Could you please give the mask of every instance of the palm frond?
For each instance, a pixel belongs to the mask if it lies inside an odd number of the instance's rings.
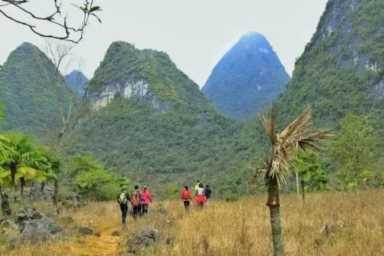
[[[262,122],[266,132],[272,144],[274,144],[277,140],[275,128],[275,122],[274,117],[272,111],[270,113],[262,117]]]
[[[311,122],[311,109],[310,107],[306,107],[304,111],[291,123],[279,134],[280,137],[283,142],[286,141],[294,139],[291,137],[296,137],[307,130],[307,129],[311,127],[312,123]]]
[[[263,123],[268,136],[270,138],[272,146],[272,157],[266,173],[266,177],[275,177],[280,185],[285,183],[290,169],[290,163],[295,157],[300,149],[305,150],[309,149],[320,150],[320,142],[329,138],[332,137],[331,132],[326,130],[318,130],[320,131],[313,130],[311,118],[311,109],[307,106],[304,111],[280,133],[276,133],[275,128],[275,121],[272,115],[267,116],[263,118]]]

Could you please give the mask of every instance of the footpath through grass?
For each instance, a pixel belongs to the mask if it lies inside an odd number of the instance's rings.
[[[126,242],[144,228],[156,228],[160,233],[161,241],[152,246],[138,250],[134,255],[173,256],[215,256],[250,255],[267,256],[271,255],[271,245],[269,215],[268,210],[265,206],[265,196],[245,198],[237,202],[213,202],[204,210],[193,209],[189,214],[185,213],[181,203],[177,201],[156,203],[152,208],[150,214],[144,218],[134,221],[130,218],[126,229],[121,228],[119,217],[119,210],[114,202],[104,203],[93,203],[76,211],[68,211],[63,214],[62,219],[71,216],[75,224],[93,227],[97,235],[87,236],[74,236],[62,241],[49,243],[37,246],[25,246],[4,252],[0,255],[15,255],[62,256],[66,255],[77,256],[93,255],[98,256],[128,255],[129,247]],[[346,255],[350,256],[373,255],[384,255],[384,215],[384,190],[372,190],[361,192],[339,193],[330,192],[326,193],[308,194],[306,204],[294,195],[287,195],[282,197],[282,210],[286,255],[290,256],[325,255]],[[118,231],[121,236],[112,236],[113,231]]]

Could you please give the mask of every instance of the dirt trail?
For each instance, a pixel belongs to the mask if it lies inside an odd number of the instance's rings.
[[[96,255],[101,256],[115,256],[119,255],[119,250],[120,236],[113,236],[112,233],[117,230],[119,230],[119,227],[110,227],[104,230],[99,231],[99,234],[92,236],[88,236],[80,238],[77,245],[73,248],[75,254],[70,254],[73,255],[85,256],[89,255],[92,256]]]
[[[84,236],[80,236],[74,239],[69,243],[64,243],[60,249],[61,252],[66,251],[66,255],[77,256],[118,256],[120,249],[120,243],[125,230],[122,230],[122,227],[120,223],[119,214],[114,204],[104,206],[101,204],[94,209],[90,208],[88,213],[83,212],[77,216],[75,216],[76,222],[82,226],[90,227],[95,230],[95,235]],[[114,232],[118,232],[120,236],[113,235]]]

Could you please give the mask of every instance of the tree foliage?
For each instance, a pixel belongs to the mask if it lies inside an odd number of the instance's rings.
[[[358,116],[354,114],[349,114],[340,122],[340,128],[336,137],[330,147],[330,153],[332,162],[337,173],[340,185],[345,188],[355,188],[363,185],[367,185],[374,176],[374,172],[378,157],[377,153],[378,137],[367,116]]]
[[[130,186],[130,182],[128,178],[124,177],[118,176],[105,169],[103,165],[96,160],[89,154],[75,157],[71,161],[70,167],[68,171],[69,176],[73,178],[77,189],[80,194],[85,197],[90,199],[103,200],[109,200],[113,199],[123,190],[127,191]]]

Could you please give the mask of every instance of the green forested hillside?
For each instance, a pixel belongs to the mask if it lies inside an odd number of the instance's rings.
[[[331,0],[328,4],[326,10],[321,19],[315,34],[296,64],[294,73],[286,91],[278,101],[278,107],[282,114],[283,119],[291,118],[302,110],[304,105],[309,104],[313,107],[315,119],[318,124],[334,127],[347,113],[351,112],[361,115],[369,115],[376,120],[382,122],[384,115],[383,109],[384,99],[384,32],[382,28],[384,21],[384,2],[380,0]]]
[[[243,126],[216,113],[195,84],[173,64],[166,54],[150,50],[139,50],[126,43],[120,42],[113,44],[107,52],[106,56],[89,84],[87,95],[88,112],[77,123],[74,129],[65,136],[65,148],[67,153],[74,154],[81,152],[90,152],[117,172],[130,175],[134,180],[156,184],[191,182],[200,177],[217,184],[237,183],[242,185],[248,177],[249,168],[255,168],[249,164],[256,159],[256,135],[250,137],[243,135],[250,133]],[[109,99],[108,104],[102,107],[98,103],[106,94]],[[148,90],[143,84],[136,81],[148,81]],[[131,87],[132,94],[124,94]]]
[[[6,119],[0,123],[1,129],[6,130],[19,130],[34,135],[40,136],[48,132],[61,126],[62,124],[62,117],[66,115],[69,107],[73,102],[74,96],[66,86],[61,75],[57,71],[53,63],[48,59],[46,55],[35,46],[29,43],[24,43],[11,53],[0,71],[0,101],[4,106]]]

